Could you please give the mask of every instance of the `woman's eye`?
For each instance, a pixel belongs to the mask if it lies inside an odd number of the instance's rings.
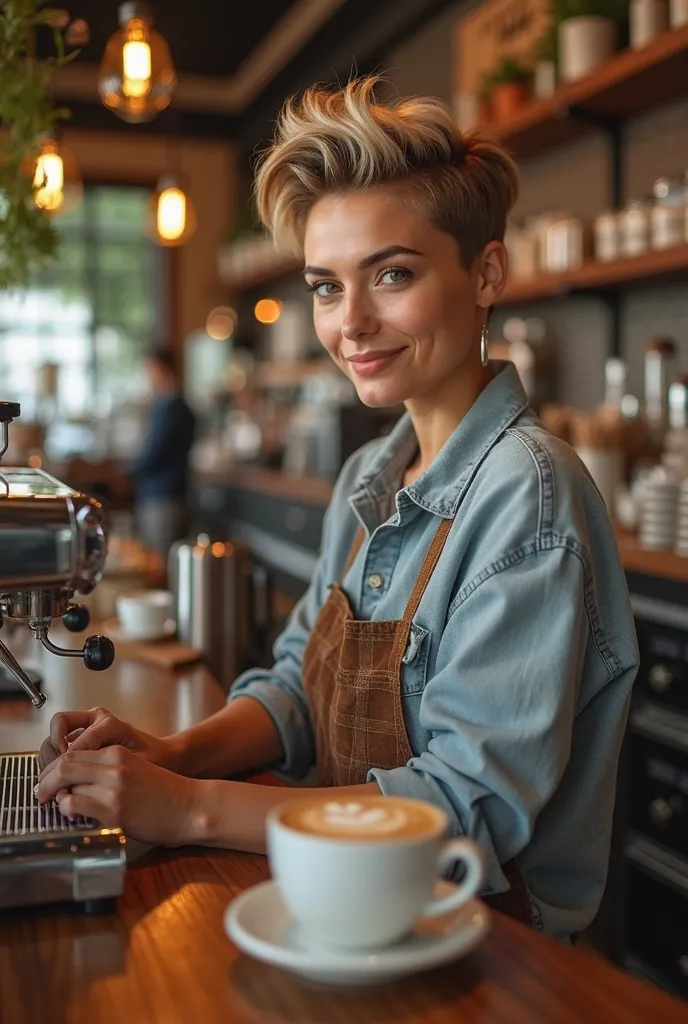
[[[383,272],[380,279],[384,284],[390,285],[394,285],[406,282],[412,277],[411,273],[409,270],[401,268],[394,268]]]
[[[317,282],[308,286],[309,291],[321,298],[329,297],[337,293],[337,285],[333,282],[328,282],[325,281],[321,282]]]

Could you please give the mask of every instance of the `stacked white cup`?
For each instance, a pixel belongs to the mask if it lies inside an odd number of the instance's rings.
[[[679,486],[675,477],[664,467],[659,466],[654,469],[647,479],[643,494],[640,521],[640,544],[642,548],[654,550],[673,549],[676,540]]]
[[[678,554],[684,557],[688,557],[688,478],[684,478],[681,483],[678,495],[677,514],[675,544],[674,550]]]

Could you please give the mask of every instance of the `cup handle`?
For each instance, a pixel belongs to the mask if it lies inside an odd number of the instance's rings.
[[[448,895],[430,901],[424,909],[422,917],[435,917],[459,908],[467,902],[480,888],[483,878],[483,862],[480,849],[473,841],[466,839],[455,839],[447,842],[440,851],[438,862],[438,873],[442,874],[458,861],[462,861],[466,868],[466,874],[462,882]]]

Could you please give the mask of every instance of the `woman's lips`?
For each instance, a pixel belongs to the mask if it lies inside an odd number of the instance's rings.
[[[386,351],[374,352],[349,357],[349,361],[353,368],[356,375],[363,377],[371,377],[387,369],[392,363],[404,350],[402,347],[398,349]]]

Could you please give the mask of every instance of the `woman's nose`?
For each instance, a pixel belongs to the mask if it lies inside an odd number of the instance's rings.
[[[344,309],[344,313],[340,328],[342,336],[348,340],[356,341],[363,337],[375,333],[377,329],[377,317],[367,301],[359,296],[347,298]]]

